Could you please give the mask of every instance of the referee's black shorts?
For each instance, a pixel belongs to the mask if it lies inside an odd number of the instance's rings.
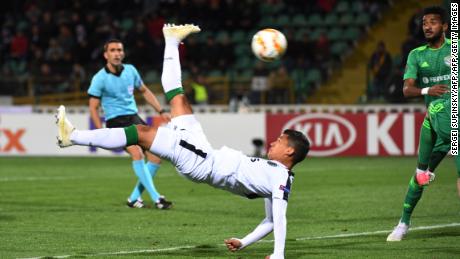
[[[147,125],[147,123],[137,114],[134,114],[130,115],[124,115],[113,118],[106,121],[106,127],[109,128],[119,128],[128,127],[132,125]]]

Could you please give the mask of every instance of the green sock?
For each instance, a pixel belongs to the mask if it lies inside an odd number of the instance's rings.
[[[414,209],[421,197],[423,192],[424,187],[419,186],[415,180],[415,176],[413,176],[410,181],[409,184],[408,190],[404,201],[402,217],[401,218],[401,222],[405,223],[409,226],[410,222],[411,215]]]
[[[421,170],[425,170],[428,169],[428,165],[430,160],[430,158],[434,144],[433,131],[432,133],[431,125],[427,118],[425,118],[422,125],[420,132],[419,142],[418,159],[418,163],[417,168]]]
[[[169,102],[171,99],[177,95],[182,94],[184,94],[184,91],[182,87],[180,87],[169,91],[165,93],[167,101]]]
[[[124,129],[126,137],[126,146],[129,146],[138,144],[138,136],[137,129],[135,125],[130,125],[132,126],[126,127]]]

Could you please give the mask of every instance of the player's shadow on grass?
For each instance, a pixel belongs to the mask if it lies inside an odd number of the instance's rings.
[[[0,214],[0,221],[12,221],[16,220],[16,217],[9,215],[4,215]]]
[[[239,258],[243,259],[250,258],[264,258],[272,252],[272,248],[260,247],[261,248],[255,247],[247,248],[247,249],[233,253],[228,251],[224,245],[212,245],[204,244],[191,248],[187,248],[171,251],[167,251],[151,253],[142,253],[142,255],[149,255],[158,257],[187,258]],[[298,258],[302,256],[309,255],[320,254],[318,253],[305,253],[302,251],[286,251],[286,258]]]
[[[441,230],[428,230],[420,232],[412,232],[411,234],[410,230],[407,238],[414,239],[432,239],[433,241],[438,238],[453,237],[459,237],[460,239],[460,227],[458,228],[447,229]]]

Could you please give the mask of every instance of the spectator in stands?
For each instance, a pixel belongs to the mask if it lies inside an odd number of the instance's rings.
[[[59,34],[57,38],[58,44],[63,50],[65,52],[72,52],[76,44],[76,41],[74,37],[70,28],[66,25],[60,25],[59,28]]]
[[[42,63],[40,66],[38,74],[37,73],[33,80],[34,85],[33,87],[34,91],[33,95],[38,95],[49,94],[55,92],[60,88],[59,85],[62,81],[62,79],[59,74],[55,73],[52,71],[52,67],[47,63]]]
[[[315,56],[318,55],[322,57],[318,59],[321,59],[328,55],[328,44],[326,40],[328,38],[322,38],[320,42],[316,42],[310,39],[309,34],[311,32],[304,32],[300,40],[296,40],[292,34],[292,33],[288,32],[288,38],[290,38],[288,42],[288,47],[287,51],[286,56],[292,60],[292,62],[295,62],[293,68],[297,68],[297,64],[299,59],[303,60],[305,65],[310,65],[317,62],[313,61],[318,57]]]
[[[306,1],[284,0],[256,1],[250,0],[232,1],[210,0],[188,1],[184,0],[166,1],[75,1],[67,3],[60,1],[38,1],[18,0],[13,7],[6,5],[7,9],[1,19],[0,58],[4,67],[9,60],[11,42],[17,27],[24,28],[28,42],[26,49],[28,73],[34,73],[32,63],[41,64],[42,60],[34,60],[34,53],[40,48],[54,73],[64,61],[64,53],[71,52],[72,65],[76,62],[82,65],[89,74],[96,70],[103,63],[100,45],[110,38],[120,38],[129,45],[132,52],[129,56],[139,67],[142,72],[161,69],[163,40],[161,29],[168,16],[168,23],[177,20],[183,22],[198,21],[203,28],[210,29],[214,35],[222,31],[228,32],[231,37],[215,43],[203,43],[200,38],[187,38],[187,48],[194,50],[186,53],[183,44],[180,51],[185,67],[194,64],[210,70],[218,69],[225,73],[235,69],[251,69],[235,67],[236,52],[231,50],[238,49],[238,45],[248,44],[252,32],[267,15],[266,11],[276,19],[283,14],[292,17],[299,14],[309,17],[312,12],[324,14],[333,11],[339,1],[335,0],[315,0],[313,4]],[[289,71],[297,69],[299,64],[321,66],[322,75],[326,76],[330,63],[330,44],[325,34],[316,41],[308,38],[309,33],[304,40],[295,41],[295,32],[299,31],[298,25],[287,24],[283,29],[289,41],[288,51],[283,58],[283,63]],[[365,12],[370,13],[373,20],[387,1],[360,0]],[[251,55],[247,49],[240,53],[247,57]],[[234,38],[236,30],[243,33]],[[256,103],[261,102],[260,93]],[[141,31],[140,41],[137,29]],[[22,46],[14,44],[16,49]],[[201,64],[208,61],[212,64]],[[315,52],[308,52],[314,48]]]
[[[198,75],[194,75],[192,76],[192,80],[190,84],[192,92],[191,96],[192,98],[192,104],[200,105],[204,105],[208,104],[208,91],[206,85],[206,81],[203,75],[199,74]]]
[[[41,27],[37,24],[33,24],[30,29],[29,36],[28,34],[28,38],[30,41],[31,47],[34,46],[44,49],[46,48],[48,43],[46,38],[44,38],[41,32]]]
[[[403,93],[403,89],[404,81],[402,80],[403,76],[403,69],[399,68],[395,68],[392,73],[386,87],[384,88],[386,89],[385,96],[386,101],[390,103],[406,103],[408,99],[404,97]]]
[[[371,77],[371,84],[370,91],[368,94],[368,100],[370,100],[378,98],[382,98],[386,91],[385,87],[390,76],[391,71],[392,67],[392,59],[390,53],[386,49],[384,42],[380,41],[371,57],[368,65]]]
[[[269,76],[268,81],[269,90],[268,95],[268,103],[273,104],[283,104],[292,103],[293,95],[293,81],[289,75],[285,66],[281,66],[276,70],[272,71]]]
[[[253,76],[251,80],[251,87],[250,100],[251,104],[259,104],[263,103],[263,105],[266,101],[266,94],[268,90],[268,79],[269,71],[261,61],[258,61],[254,67]]]
[[[409,34],[417,41],[417,45],[419,45],[426,41],[425,40],[422,28],[423,26],[422,21],[423,13],[423,9],[420,8],[415,12],[409,20],[408,25]]]
[[[320,34],[320,36],[316,42],[316,45],[314,49],[314,58],[312,62],[313,67],[320,69],[322,77],[325,78],[327,77],[327,71],[329,64],[330,59],[331,61],[330,43],[329,39],[324,31]],[[303,60],[309,60],[306,56]]]
[[[233,65],[235,61],[235,58],[233,50],[234,50],[235,46],[236,45],[231,42],[231,40],[227,34],[224,39],[218,44],[218,48],[221,49],[218,59],[218,68],[222,71],[226,70],[228,67]],[[196,49],[194,48],[189,48],[192,49]]]
[[[336,0],[317,0],[317,2],[316,4],[319,9],[322,13],[322,14],[326,14],[332,11],[334,8],[336,4]]]
[[[329,39],[324,31],[320,34],[320,36],[315,43],[316,45],[314,51],[316,55],[315,56],[315,61],[318,62],[322,62],[330,59],[330,43]]]
[[[17,30],[14,36],[12,37],[10,45],[10,58],[17,59],[25,59],[27,55],[29,45],[29,41],[22,30]]]
[[[74,65],[73,63],[71,74],[70,72],[69,80],[70,78],[69,86],[71,89],[79,91],[84,89],[79,89],[80,85],[87,84],[84,83],[87,82],[87,76],[86,72],[84,68],[81,64],[77,63],[75,63]]]
[[[204,46],[205,51],[202,53],[206,52],[206,56],[210,58],[203,58],[202,61],[201,67],[205,70],[209,71],[210,70],[217,68],[219,59],[219,57],[223,51],[222,51],[216,43],[214,37],[209,36],[206,41],[205,48]]]
[[[57,40],[55,38],[51,38],[49,41],[49,46],[45,53],[45,58],[47,61],[54,60],[59,60],[63,57],[64,53],[64,52],[63,48],[59,45]]]

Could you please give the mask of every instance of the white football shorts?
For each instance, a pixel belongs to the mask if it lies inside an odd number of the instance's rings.
[[[157,133],[150,149],[151,152],[161,157],[171,161],[175,165],[178,172],[193,181],[200,182],[209,182],[209,178],[212,170],[212,154],[213,150],[205,135],[200,123],[196,119],[194,115],[183,115],[174,118],[167,125],[158,127]]]

